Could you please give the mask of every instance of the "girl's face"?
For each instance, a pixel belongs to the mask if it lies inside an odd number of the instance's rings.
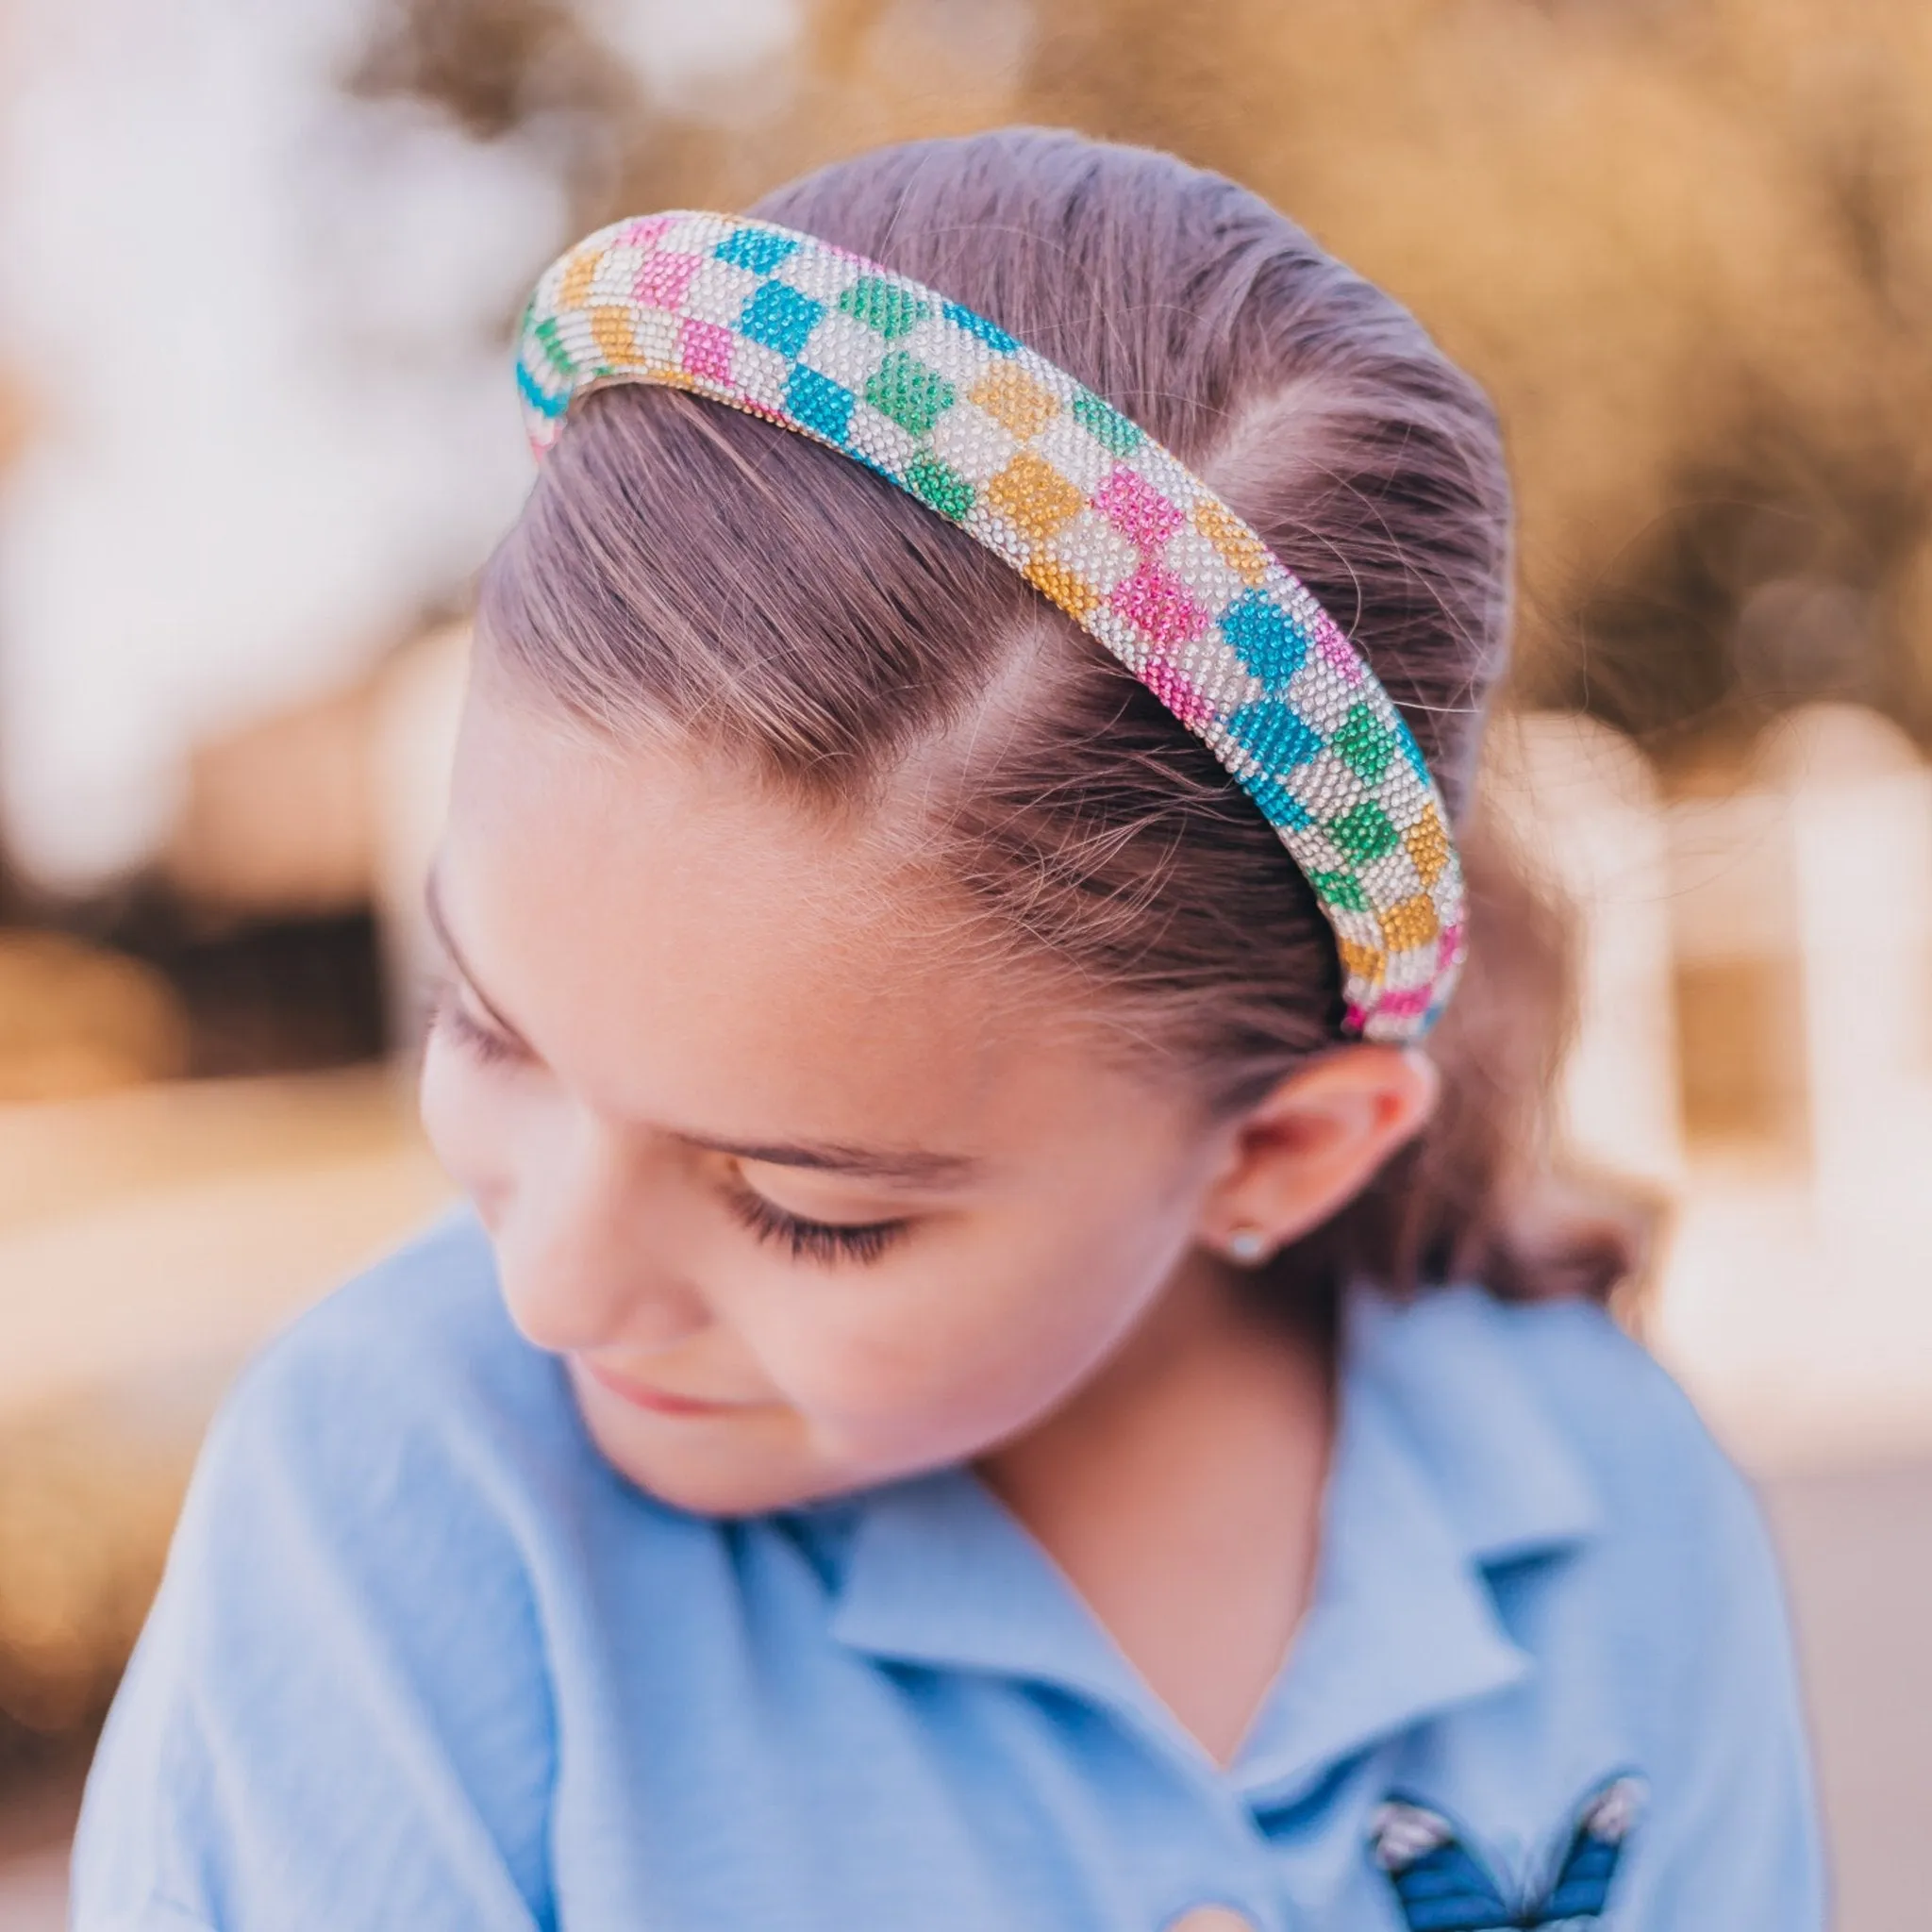
[[[1115,1072],[1059,1003],[967,961],[958,911],[892,855],[876,830],[839,831],[759,794],[724,767],[594,746],[486,676],[470,699],[433,900],[452,964],[426,1055],[422,1108],[434,1146],[491,1229],[512,1317],[531,1341],[562,1356],[592,1437],[620,1471],[670,1502],[708,1512],[758,1511],[973,1457],[1048,1412],[1108,1355],[1188,1254],[1213,1153],[1186,1109]]]
[[[451,969],[426,1053],[422,1108],[434,1146],[491,1232],[511,1316],[531,1341],[562,1357],[592,1438],[619,1470],[668,1502],[709,1513],[759,1511],[973,1457],[1041,1421],[1081,1385],[1170,1285],[1218,1274],[1194,1243],[1231,1146],[1186,1101],[1119,1072],[1048,981],[974,960],[972,924],[873,826],[840,830],[762,794],[732,770],[676,753],[621,752],[567,730],[486,669],[468,707],[433,901]]]

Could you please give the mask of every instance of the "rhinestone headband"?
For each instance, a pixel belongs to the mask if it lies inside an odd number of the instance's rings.
[[[803,433],[864,463],[997,553],[1105,646],[1213,752],[1259,808],[1309,883],[1338,939],[1350,1033],[1396,1043],[1422,1038],[1447,1000],[1463,954],[1463,880],[1441,800],[1412,734],[1360,654],[1257,535],[1176,458],[1099,396],[982,316],[909,279],[808,236],[743,217],[680,210],[616,223],[585,239],[542,275],[522,324],[517,374],[532,446],[540,458],[557,441],[570,403],[594,388],[633,381],[675,387]]]

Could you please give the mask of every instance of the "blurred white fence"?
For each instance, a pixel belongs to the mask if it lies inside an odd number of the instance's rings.
[[[1730,791],[1666,802],[1636,748],[1596,723],[1564,714],[1515,719],[1499,734],[1491,793],[1529,853],[1578,901],[1586,971],[1582,1024],[1564,1094],[1570,1140],[1583,1156],[1667,1183],[1679,1207],[1658,1285],[1653,1337],[1725,1434],[1760,1463],[1932,1448],[1932,772],[1894,726],[1855,707],[1799,710],[1774,731]]]

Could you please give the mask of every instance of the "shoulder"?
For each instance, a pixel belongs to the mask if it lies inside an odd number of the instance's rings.
[[[242,1695],[250,1682],[386,1649],[423,1685],[495,1657],[541,1669],[543,1582],[577,1545],[575,1519],[616,1502],[633,1518],[654,1513],[602,1461],[584,1435],[559,1363],[523,1340],[505,1314],[488,1241],[471,1215],[451,1215],[315,1307],[267,1345],[238,1377],[209,1429],[193,1474],[145,1645],[169,1660],[162,1674],[221,1695]]]
[[[523,1340],[505,1314],[490,1247],[473,1216],[454,1213],[308,1311],[259,1352],[236,1379],[208,1432],[178,1526],[155,1624],[204,1647],[203,1666],[225,1674],[235,1620],[258,1616],[265,1668],[282,1642],[359,1641],[375,1624],[450,1625],[530,1636],[531,1571],[541,1563],[558,1500],[582,1485],[614,1481],[585,1439],[558,1363]]]
[[[1426,1469],[1461,1551],[1482,1574],[1507,1636],[1534,1663],[1525,1694],[1543,1714],[1556,1757],[1579,1777],[1637,1766],[1651,1788],[1654,1814],[1632,1880],[1630,1923],[1816,1924],[1817,1862],[1803,1723],[1781,1578],[1755,1494],[1671,1375],[1603,1309],[1579,1302],[1511,1305],[1460,1287],[1399,1306],[1374,1297],[1360,1306],[1360,1358]],[[1743,1869],[1761,1909],[1734,1911]]]
[[[1607,1470],[1648,1447],[1659,1456],[1693,1455],[1714,1469],[1730,1467],[1687,1393],[1657,1358],[1602,1306],[1572,1298],[1524,1303],[1504,1302],[1479,1291],[1466,1291],[1467,1298],[1498,1343],[1515,1358],[1523,1373],[1542,1391],[1552,1414],[1580,1449]],[[1646,1427],[1634,1436],[1629,1424],[1639,1419]]]
[[[1495,1481],[1530,1460],[1559,1471],[1599,1520],[1591,1527],[1612,1538],[1654,1536],[1729,1518],[1756,1523],[1751,1489],[1670,1373],[1601,1307],[1574,1300],[1507,1304],[1476,1288],[1437,1291],[1400,1309],[1382,1304],[1373,1318],[1378,1363],[1424,1436],[1489,1449],[1488,1466],[1471,1471],[1472,1481]]]
[[[625,1482],[591,1442],[560,1360],[524,1339],[507,1313],[489,1241],[468,1210],[453,1213],[314,1307],[261,1350],[235,1380],[204,1441],[169,1564],[247,1601],[281,1587],[254,1563],[264,1548],[331,1580],[342,1604],[367,1618],[424,1624],[461,1612],[473,1625],[493,1614],[528,1629],[538,1598],[579,1587],[582,1565],[617,1542],[669,1561],[691,1543],[691,1521]]]
[[[1790,1671],[1782,1583],[1757,1496],[1670,1374],[1602,1308],[1578,1302],[1507,1305],[1475,1289],[1453,1288],[1402,1306],[1375,1300],[1359,1324],[1364,1372],[1380,1384],[1437,1491],[1460,1546],[1512,1602],[1524,1600],[1505,1574],[1526,1557],[1560,1557],[1532,1590],[1568,1653],[1635,1671],[1630,1695],[1700,1700],[1718,1649],[1749,1653],[1773,1676]]]
[[[228,1407],[252,1409],[286,1401],[380,1391],[391,1401],[409,1399],[424,1407],[452,1400],[529,1403],[551,1378],[547,1358],[519,1338],[504,1307],[489,1240],[469,1209],[457,1209],[330,1294],[263,1347],[237,1379]]]
[[[319,1303],[263,1348],[237,1377],[209,1432],[197,1482],[224,1486],[279,1479],[320,1505],[336,1490],[347,1503],[393,1502],[438,1485],[489,1492],[559,1465],[593,1466],[559,1364],[521,1338],[506,1312],[488,1240],[472,1214],[459,1209]]]
[[[1773,1699],[1792,1670],[1784,1587],[1772,1540],[1754,1486],[1714,1437],[1686,1392],[1660,1363],[1603,1309],[1575,1302],[1507,1307],[1490,1302],[1484,1314],[1563,1453],[1573,1458],[1594,1502],[1597,1521],[1576,1568],[1591,1591],[1606,1639],[1623,1638],[1640,1648],[1659,1694],[1684,1711],[1707,1709],[1734,1697]]]
[[[119,1694],[92,1776],[76,1863],[77,1924],[111,1924],[115,1909],[169,1899],[214,1924],[517,1925],[541,1899],[554,1730],[541,1574],[575,1495],[607,1477],[582,1437],[557,1365],[523,1341],[503,1314],[487,1241],[471,1218],[454,1215],[319,1305],[265,1349],[239,1378],[205,1442],[156,1604]],[[421,1910],[397,1901],[413,1885]]]
[[[1603,1309],[1584,1303],[1505,1304],[1476,1291],[1454,1289],[1387,1316],[1380,1351],[1408,1425],[1469,1555],[1486,1573],[1519,1639],[1608,1691],[1648,1738],[1647,1757],[1705,1757],[1773,1727],[1789,1752],[1798,1752],[1793,1670],[1782,1580],[1756,1494],[1671,1374]]]
[[[1611,1543],[1638,1543],[1674,1554],[1746,1560],[1757,1582],[1769,1578],[1768,1544],[1754,1490],[1670,1372],[1603,1307],[1577,1300],[1507,1305],[1484,1295],[1475,1298],[1483,1320],[1565,1450],[1576,1459],[1601,1507],[1601,1532]]]

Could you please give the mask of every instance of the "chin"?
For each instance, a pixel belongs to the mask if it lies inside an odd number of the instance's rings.
[[[730,1440],[733,1430],[707,1431],[711,1439],[675,1442],[639,1441],[637,1430],[610,1426],[610,1419],[586,1414],[591,1440],[619,1474],[658,1502],[691,1514],[727,1518],[763,1515],[865,1486],[862,1477],[844,1480],[816,1463],[797,1439],[795,1418],[789,1428],[745,1427],[740,1440]]]
[[[837,1485],[818,1486],[804,1477],[774,1471],[739,1471],[727,1467],[620,1468],[620,1472],[656,1501],[692,1515],[728,1519],[754,1518],[802,1505],[837,1491]]]

